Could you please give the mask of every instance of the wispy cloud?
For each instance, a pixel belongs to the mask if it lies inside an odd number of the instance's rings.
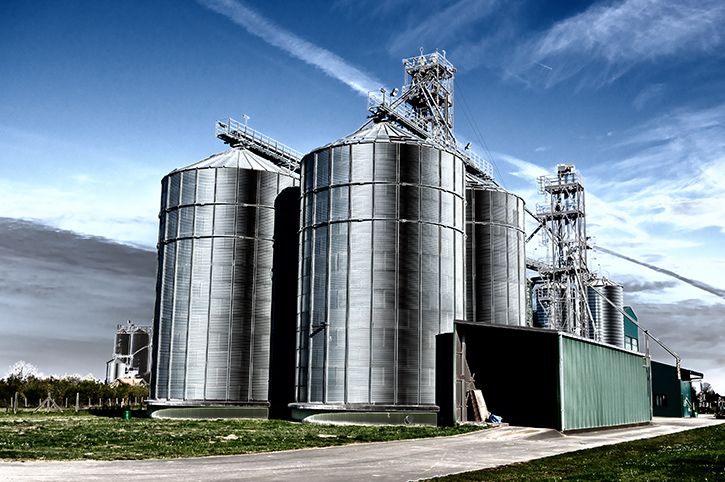
[[[643,262],[608,249],[600,247],[596,247],[596,249],[603,252],[645,267],[655,271],[677,279],[721,298],[725,300],[725,290],[715,287],[703,282],[686,277],[672,271],[656,266],[652,264]]]
[[[445,8],[435,12],[422,20],[416,16],[413,25],[393,36],[388,43],[388,51],[392,54],[399,54],[412,55],[421,47],[430,50],[437,48],[442,48],[453,40],[458,38],[463,30],[470,27],[476,22],[492,13],[498,4],[498,0],[460,0]]]
[[[318,68],[328,75],[344,83],[360,94],[366,96],[370,92],[378,89],[382,83],[370,75],[353,66],[337,55],[302,38],[288,31],[239,2],[235,0],[198,0],[200,4],[228,18],[251,34],[257,36],[267,43],[283,50],[294,57]]]
[[[627,135],[615,148],[629,152],[605,168],[607,179],[597,181],[602,190],[607,193],[607,200],[640,216],[639,224],[660,223],[682,232],[706,228],[715,228],[725,235],[725,205],[722,201],[725,197],[725,103],[702,109],[680,110],[666,114],[644,124]],[[619,174],[612,178],[612,173]],[[628,181],[623,184],[623,177]]]
[[[646,122],[634,129],[621,133],[621,139],[606,152],[612,162],[589,169],[587,200],[590,231],[596,244],[639,260],[654,259],[657,266],[679,274],[688,279],[701,280],[711,286],[721,286],[723,263],[720,247],[725,240],[725,120],[725,103],[704,108],[677,109]],[[701,296],[709,302],[716,300],[681,284],[670,299]],[[619,274],[633,265],[618,263],[609,255],[592,255],[610,266],[615,266]],[[653,274],[642,273],[643,278],[652,279]]]
[[[646,105],[659,97],[665,92],[665,85],[660,83],[656,83],[649,86],[644,89],[634,98],[633,103],[634,107],[638,110],[642,110]]]
[[[37,220],[56,227],[90,235],[96,235],[111,239],[150,247],[155,244],[158,230],[158,222],[157,215],[159,194],[158,177],[152,180],[135,181],[116,178],[102,182],[68,183],[60,187],[52,185],[0,180],[0,196],[4,201],[2,212],[4,216]]]
[[[672,280],[662,281],[648,281],[637,277],[627,276],[628,277],[623,277],[618,280],[623,286],[625,292],[630,293],[636,293],[652,291],[659,292],[664,289],[676,286],[677,282]]]
[[[718,270],[712,261],[700,263],[696,260],[688,259],[685,267],[677,262],[683,259],[677,253],[702,247],[702,241],[694,238],[681,225],[692,221],[688,218],[661,219],[659,223],[669,223],[670,229],[659,229],[659,224],[653,226],[652,221],[660,211],[673,209],[666,204],[671,200],[658,198],[651,206],[646,198],[658,195],[669,196],[673,195],[671,188],[663,193],[655,193],[662,186],[653,180],[651,188],[638,182],[627,182],[630,172],[610,168],[607,172],[616,176],[605,181],[594,177],[585,180],[587,217],[587,232],[593,245],[601,246],[601,256],[594,251],[590,256],[590,269],[616,280],[627,277],[636,276],[648,282],[647,289],[640,289],[640,299],[647,300],[666,292],[670,300],[682,300],[701,295],[702,286],[717,285],[718,281],[712,278]],[[539,176],[554,174],[540,165],[509,155],[497,153],[494,157],[516,168],[508,173],[527,182],[527,187],[515,191],[524,198],[531,211],[545,200],[534,187]],[[549,252],[533,240],[527,246],[527,256],[544,260]],[[681,283],[673,284],[672,279],[677,279],[700,289],[690,288]],[[656,261],[659,275],[652,271],[652,260]],[[535,227],[533,222],[529,222],[528,232]],[[666,185],[674,180],[660,180]],[[711,291],[715,295],[721,297],[723,293]],[[701,220],[712,224],[713,219]],[[673,269],[660,268],[660,266],[672,267]],[[684,277],[677,272],[688,273]],[[717,298],[708,298],[709,303]],[[694,281],[702,278],[708,281]]]
[[[545,168],[538,165],[504,153],[495,153],[494,156],[497,160],[502,160],[516,168],[516,170],[510,172],[510,174],[521,179],[528,180],[535,184],[538,177],[550,175],[550,172]]]
[[[334,11],[340,11],[356,15],[386,15],[394,12],[402,8],[408,7],[413,3],[419,6],[422,1],[414,2],[408,0],[335,0],[330,8]]]
[[[582,13],[556,23],[549,29],[520,47],[509,70],[519,75],[525,75],[528,71],[540,74],[541,64],[551,67],[544,80],[548,87],[578,74],[586,74],[582,81],[602,85],[614,81],[639,63],[680,54],[713,51],[725,41],[721,28],[725,20],[725,4],[720,0],[625,0],[619,2],[595,5]]]

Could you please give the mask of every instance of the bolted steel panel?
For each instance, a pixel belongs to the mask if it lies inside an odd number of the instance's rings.
[[[121,356],[127,356],[132,353],[131,348],[131,334],[125,331],[118,331],[115,336],[115,354]]]
[[[619,347],[624,347],[624,320],[620,310],[623,310],[623,290],[622,286],[605,280],[597,280],[587,291],[587,299],[594,323],[590,330],[590,337],[595,338],[598,331],[600,341]],[[597,291],[602,294],[619,308],[619,310],[613,307],[598,294]]]
[[[343,140],[322,148],[304,157],[301,165],[303,193],[298,320],[298,348],[297,401],[337,404],[426,405],[435,404],[435,336],[443,331],[450,331],[456,314],[463,316],[464,232],[461,220],[464,208],[462,159],[409,137],[400,141],[370,136],[358,141]]]
[[[145,329],[136,329],[131,336],[131,354],[133,354],[132,363],[133,369],[134,367],[141,376],[147,373],[149,369],[149,364],[150,354],[148,346],[151,340],[150,334]]]
[[[162,226],[160,230],[158,299],[154,323],[158,341],[155,348],[150,398],[161,404],[165,401],[206,402],[242,402],[267,400],[269,368],[271,313],[271,277],[273,250],[274,201],[280,190],[298,183],[294,175],[257,156],[249,162],[251,153],[242,149],[232,150],[171,173],[162,182]]]
[[[522,214],[524,210],[523,200],[519,197],[496,187],[471,185],[466,188],[467,210],[466,221],[466,290],[468,295],[466,299],[466,316],[469,321],[522,326],[526,324],[526,287],[524,221]]]

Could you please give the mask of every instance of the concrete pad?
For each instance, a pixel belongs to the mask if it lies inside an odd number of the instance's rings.
[[[350,445],[345,446],[257,454],[164,460],[44,462],[0,462],[0,479],[8,481],[23,480],[56,481],[75,480],[201,480],[205,481],[248,480],[317,482],[347,480],[405,481],[475,470],[525,461],[568,452],[672,433],[725,423],[709,415],[691,419],[655,418],[650,425],[563,435],[553,430],[522,427],[501,427],[453,437]]]

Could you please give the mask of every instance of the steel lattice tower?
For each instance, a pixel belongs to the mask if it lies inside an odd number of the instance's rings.
[[[587,265],[587,250],[585,192],[582,180],[572,165],[560,164],[557,168],[557,177],[539,177],[539,191],[548,197],[548,204],[537,206],[537,216],[542,225],[548,227],[544,233],[550,247],[551,264],[540,270],[543,283],[539,285],[536,291],[538,301],[547,313],[547,319],[550,327],[582,336],[588,336],[590,329],[585,287],[590,277]]]

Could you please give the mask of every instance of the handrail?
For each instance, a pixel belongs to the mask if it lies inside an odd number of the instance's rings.
[[[241,123],[230,117],[225,120],[216,121],[215,130],[216,137],[226,141],[235,140],[240,142],[250,148],[259,150],[285,165],[289,169],[294,171],[304,154],[272,138]]]

